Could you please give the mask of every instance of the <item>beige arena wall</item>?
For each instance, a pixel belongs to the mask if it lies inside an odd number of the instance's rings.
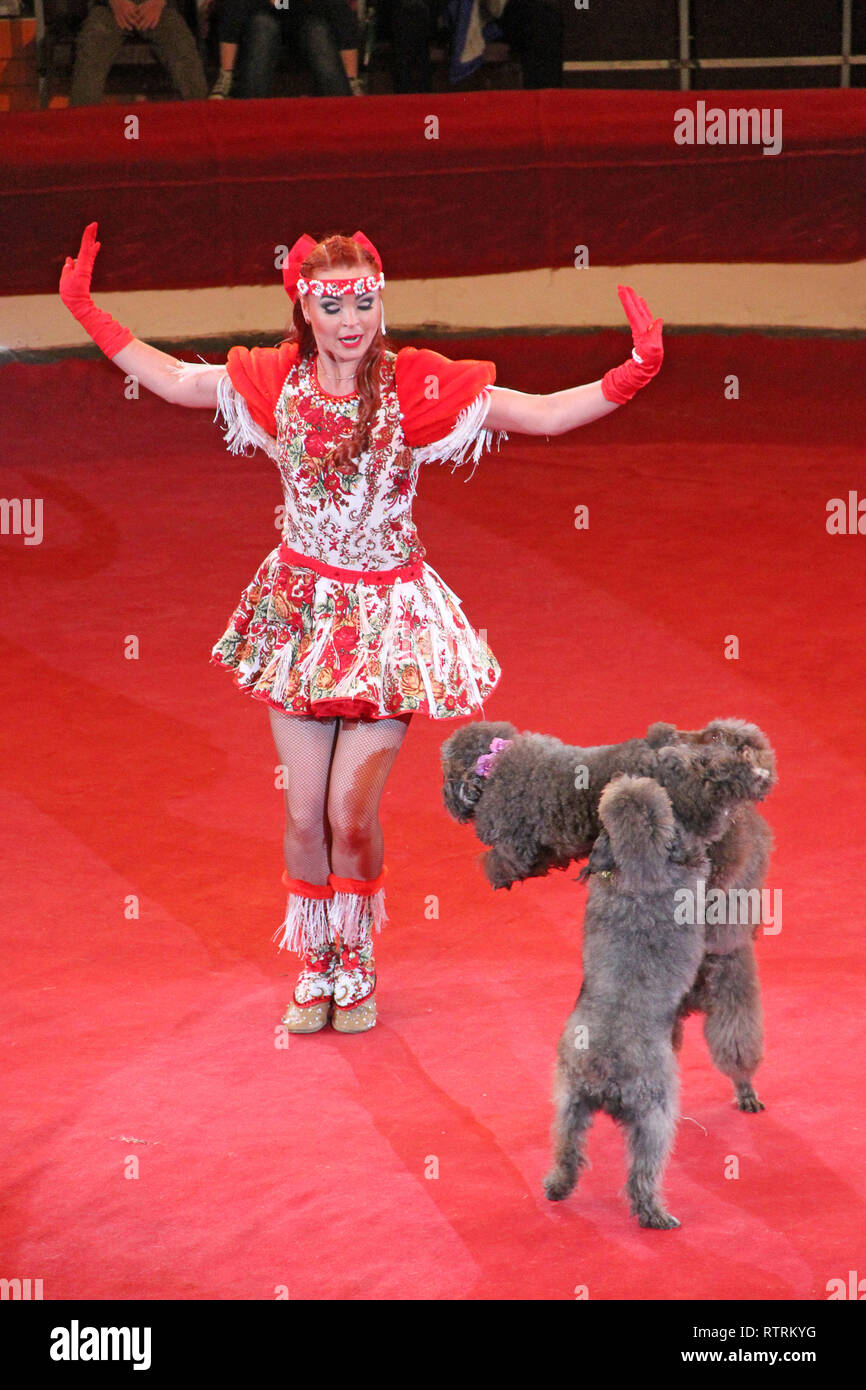
[[[384,295],[387,329],[400,332],[427,331],[470,334],[509,331],[561,331],[626,326],[616,284],[631,284],[670,330],[701,328],[857,332],[866,331],[866,260],[833,265],[728,263],[652,264],[578,269],[560,268],[481,277],[394,281],[386,284]],[[282,335],[290,307],[281,285],[102,294],[94,287],[94,300],[143,340],[190,341],[260,333],[265,341]],[[0,297],[0,353],[45,352],[88,346],[89,340],[56,295]]]

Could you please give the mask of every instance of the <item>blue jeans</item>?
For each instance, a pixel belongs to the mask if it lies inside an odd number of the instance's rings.
[[[248,17],[243,29],[233,95],[249,98],[265,98],[271,95],[283,38],[287,34],[313,75],[317,96],[350,96],[351,91],[328,18],[328,4],[315,1],[300,5],[294,0],[285,8],[276,8],[264,0],[259,0]]]

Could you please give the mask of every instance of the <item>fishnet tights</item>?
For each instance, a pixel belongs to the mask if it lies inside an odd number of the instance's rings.
[[[384,863],[384,841],[378,810],[384,788],[409,724],[396,718],[371,721],[287,715],[269,707],[270,723],[279,761],[286,769],[284,853],[288,876],[316,884],[326,884],[329,872],[339,876],[368,880],[377,877]]]

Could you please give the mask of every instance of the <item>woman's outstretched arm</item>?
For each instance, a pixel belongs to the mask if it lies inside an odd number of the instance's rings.
[[[597,419],[617,409],[619,403],[608,400],[603,394],[601,380],[546,395],[533,395],[495,386],[490,388],[490,406],[484,418],[484,428],[524,434],[549,436],[561,434]]]
[[[134,375],[142,385],[169,402],[190,407],[217,407],[217,383],[227,372],[226,364],[185,363],[134,337],[130,343],[115,354],[112,360],[124,373]]]
[[[562,434],[610,413],[628,400],[658,372],[663,358],[661,335],[662,319],[653,320],[644,300],[628,287],[618,286],[618,293],[632,328],[634,347],[631,360],[605,374],[601,380],[545,395],[534,395],[497,387],[490,388],[490,405],[484,419],[484,428],[547,436]]]
[[[64,303],[104,353],[126,374],[133,375],[146,388],[170,402],[193,407],[215,407],[217,403],[217,383],[227,370],[224,365],[182,364],[176,358],[138,339],[93,303],[90,292],[93,267],[100,245],[96,238],[97,225],[94,221],[85,229],[77,258],[67,257],[61,273],[59,291]]]

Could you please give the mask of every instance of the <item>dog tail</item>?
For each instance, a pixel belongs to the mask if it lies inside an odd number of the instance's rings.
[[[609,838],[611,852],[623,886],[647,889],[663,885],[666,880],[666,867],[676,840],[676,830],[672,806],[666,791],[652,778],[620,775],[607,784],[600,798],[599,815]]]

